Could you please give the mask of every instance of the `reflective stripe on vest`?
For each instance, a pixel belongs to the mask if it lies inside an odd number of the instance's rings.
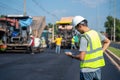
[[[87,50],[84,60],[80,62],[80,67],[83,68],[96,68],[104,66],[105,64],[103,56],[102,46],[101,43],[100,38],[97,32],[93,30],[89,30],[91,31],[85,33],[84,36],[88,42]]]

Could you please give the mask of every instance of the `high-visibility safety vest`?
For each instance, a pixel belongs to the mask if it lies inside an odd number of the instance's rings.
[[[80,61],[80,68],[98,68],[104,66],[105,66],[105,62],[103,57],[103,53],[102,46],[99,35],[96,31],[92,30],[89,31],[85,33],[84,33],[83,37],[85,37],[86,38],[88,42],[87,47],[87,51],[85,55],[85,57],[83,61]]]
[[[75,41],[74,38],[71,39],[73,45],[74,43],[75,45]]]

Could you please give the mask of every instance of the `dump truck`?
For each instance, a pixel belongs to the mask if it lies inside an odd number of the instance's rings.
[[[39,38],[41,33],[42,33],[43,28],[44,30],[45,23],[45,19],[44,17],[42,18],[43,22],[42,22],[34,17],[34,18],[30,16],[16,15],[8,15],[0,17],[0,30],[1,28],[0,32],[2,33],[3,31],[3,35],[0,35],[0,38],[3,43],[0,45],[6,45],[7,47],[5,51],[11,52],[11,51],[19,52],[23,51],[22,52],[30,51],[28,46],[29,46],[30,37],[31,33],[35,38]],[[36,28],[37,31],[33,31],[36,30],[33,28]],[[42,26],[42,30],[40,27]],[[39,30],[41,29],[41,31]]]

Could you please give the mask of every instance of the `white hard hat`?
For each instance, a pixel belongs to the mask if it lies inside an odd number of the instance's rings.
[[[73,27],[75,27],[76,26],[84,20],[85,20],[85,18],[81,16],[75,16],[72,21]]]

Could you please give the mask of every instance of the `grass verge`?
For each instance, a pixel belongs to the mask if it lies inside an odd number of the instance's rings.
[[[120,49],[115,48],[113,47],[109,47],[108,49],[120,58]]]

